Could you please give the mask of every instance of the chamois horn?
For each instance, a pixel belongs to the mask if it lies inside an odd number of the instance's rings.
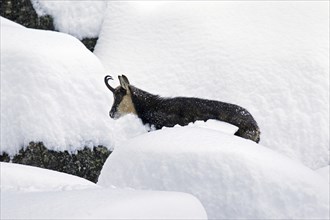
[[[115,89],[109,85],[108,81],[110,80],[114,80],[113,79],[110,75],[106,75],[108,76],[105,76],[104,81],[108,89],[113,92],[115,91]]]

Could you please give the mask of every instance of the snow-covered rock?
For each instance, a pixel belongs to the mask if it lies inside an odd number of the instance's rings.
[[[329,152],[329,2],[301,1],[280,1],[276,2],[262,1],[207,1],[195,1],[191,2],[179,1],[142,1],[109,1],[99,39],[94,52],[99,57],[110,74],[125,74],[133,85],[150,92],[166,96],[192,96],[220,100],[240,105],[248,109],[258,122],[261,129],[261,143],[266,146],[300,161],[314,169],[327,165]]]
[[[10,154],[16,153],[20,147],[25,146],[31,141],[43,141],[46,146],[60,150],[69,149],[73,146],[77,148],[86,146],[102,144],[106,146],[111,146],[109,137],[110,127],[107,122],[109,103],[111,98],[103,83],[104,68],[97,58],[89,51],[75,38],[66,34],[50,31],[45,31],[26,28],[11,28],[6,26],[1,28],[1,151],[5,151]]]
[[[7,191],[14,192],[32,192],[55,191],[62,191],[82,189],[93,188],[100,188],[95,184],[85,179],[81,178],[71,175],[63,173],[45,169],[30,166],[8,163],[0,162],[1,178],[1,192]]]
[[[5,163],[1,163],[1,207],[0,218],[3,219],[207,219],[206,213],[202,205],[196,198],[189,194],[176,192],[142,191],[111,189],[103,188],[82,178],[49,170],[21,165]]]
[[[329,190],[327,181],[321,177],[314,171],[301,164],[253,142],[228,134],[203,128],[174,127],[148,133],[129,140],[114,150],[102,169],[98,184],[102,186],[112,186],[122,188],[130,188],[148,190],[177,191],[189,193],[197,197],[206,209],[208,217],[212,219],[234,219],[238,218],[261,219],[318,219],[329,218]]]
[[[79,39],[88,38],[93,38],[98,37],[102,24],[105,13],[107,6],[107,1],[54,1],[32,0],[33,6],[39,16],[48,15],[53,16],[55,29],[65,33],[71,34]]]
[[[116,143],[135,134],[147,131],[136,117],[125,119],[127,123],[118,129],[116,122],[120,125],[123,121],[113,121],[108,115],[113,99],[112,95],[104,85],[103,78],[106,74],[103,66],[95,55],[86,49],[76,38],[62,33],[24,28],[14,28],[22,26],[1,17],[1,152],[7,152],[12,156],[31,141],[37,142],[42,141],[47,148],[57,150],[66,150],[73,152],[86,146],[104,145],[110,148]],[[124,129],[136,123],[135,129]],[[121,135],[116,135],[117,130]]]

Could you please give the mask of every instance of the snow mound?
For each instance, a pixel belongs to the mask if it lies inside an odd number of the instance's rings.
[[[100,187],[95,184],[81,178],[66,174],[45,169],[38,168],[15,164],[1,163],[1,219],[124,219],[207,219],[206,213],[200,202],[193,196],[185,193],[149,191],[143,191],[112,189],[108,189]]]
[[[69,35],[57,32],[38,30],[26,28],[13,28],[9,25],[1,27],[1,152],[5,151],[11,155],[17,153],[20,148],[27,145],[31,141],[43,141],[46,146],[52,149],[73,151],[86,146],[96,146],[100,144],[110,147],[112,146],[111,125],[113,121],[109,118],[108,114],[113,98],[105,86],[103,80],[105,73],[103,66],[95,55],[86,49],[80,41]]]
[[[114,189],[90,189],[88,190],[79,190],[60,192],[26,193],[25,194],[5,192],[1,194],[1,219],[208,219],[203,207],[199,201],[194,197],[185,193],[169,192],[124,190]]]
[[[7,191],[22,192],[31,192],[54,191],[62,191],[78,189],[94,188],[98,188],[97,185],[85,179],[81,178],[71,175],[63,173],[45,169],[30,166],[15,164],[0,162],[1,172],[1,192]]]
[[[53,16],[55,29],[65,33],[71,34],[79,39],[88,38],[93,38],[98,37],[102,24],[107,5],[107,1],[54,1],[32,0],[33,6],[39,16],[48,15]]]
[[[196,127],[209,129],[225,133],[230,134],[234,134],[238,131],[238,127],[234,125],[224,122],[216,120],[210,119],[205,122],[203,121],[196,121],[193,123],[189,123],[188,126],[191,127]],[[165,128],[164,126],[163,130]],[[179,126],[178,124],[177,126]]]
[[[1,28],[5,26],[22,28],[26,28],[25,27],[17,23],[13,22],[8,19],[1,16],[0,15]]]
[[[329,191],[327,181],[321,177],[317,173],[301,164],[253,142],[231,135],[224,134],[220,132],[202,128],[176,127],[175,128],[160,130],[141,135],[126,142],[114,151],[108,159],[102,169],[98,184],[102,186],[110,186],[148,190],[176,191],[189,193],[197,197],[206,209],[208,217],[212,219],[235,219],[239,218],[258,219],[310,219],[314,218],[318,219],[329,218]]]
[[[276,2],[262,1],[207,1],[197,1],[189,2],[181,1],[159,2],[145,1],[141,2],[131,1],[110,1],[99,38],[94,52],[100,59],[108,71],[118,74],[125,74],[133,85],[152,93],[168,96],[190,96],[213,99],[237,104],[249,110],[259,124],[261,131],[261,144],[302,162],[313,169],[325,166],[329,163],[329,12],[329,2],[301,1],[280,1]]]
[[[126,141],[127,140],[135,137],[148,132],[148,131],[153,130],[147,125],[143,125],[142,120],[135,115],[133,114],[129,114],[116,120],[112,120],[111,122],[112,128],[112,133],[113,146],[116,147],[120,147],[121,143]],[[110,104],[109,107],[110,109]]]

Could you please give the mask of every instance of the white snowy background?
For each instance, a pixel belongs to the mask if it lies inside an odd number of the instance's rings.
[[[151,4],[147,2],[109,2],[108,9],[94,54],[98,56],[108,72],[115,74],[126,74],[132,84],[147,91],[165,96],[192,96],[213,99],[238,104],[248,109],[259,124],[261,131],[261,144],[302,162],[309,167],[318,168],[328,164],[329,146],[329,20],[328,2],[255,2],[251,1],[243,2],[197,2],[155,2]]]
[[[59,182],[51,181],[54,176],[46,172],[24,171],[23,167],[12,167],[1,162],[1,218],[110,218],[127,217],[124,205],[135,211],[128,217],[143,218],[206,218],[206,213],[209,218],[329,218],[329,2],[214,2],[193,2],[49,1],[34,0],[33,4],[39,15],[48,14],[53,15],[56,29],[63,33],[28,29],[1,17],[1,152],[8,152],[11,156],[31,141],[43,141],[49,149],[74,151],[82,147],[101,144],[115,149],[102,170],[98,187],[82,181],[76,188],[68,176],[58,175]],[[166,96],[192,96],[219,100],[237,104],[247,108],[258,122],[262,132],[260,146],[233,136],[234,128],[225,124],[216,122],[198,123],[185,128],[180,127],[147,133],[147,128],[134,116],[128,116],[116,121],[109,118],[108,113],[113,100],[112,95],[104,86],[103,77],[107,74],[116,75],[125,74],[133,85],[150,92]],[[94,37],[100,35],[94,53],[90,52],[75,38]],[[81,216],[71,210],[83,209]],[[169,191],[184,192],[195,195],[177,194]],[[110,207],[118,207],[112,209],[113,216],[106,211]],[[32,173],[29,177],[23,176],[24,172]],[[158,190],[153,192],[135,190]],[[142,206],[134,209],[136,203]]]

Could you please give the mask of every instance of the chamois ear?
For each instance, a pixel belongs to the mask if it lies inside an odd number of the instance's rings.
[[[128,78],[124,75],[120,76],[118,76],[121,86],[122,87],[126,90],[130,89],[129,88],[130,82],[129,84]]]

